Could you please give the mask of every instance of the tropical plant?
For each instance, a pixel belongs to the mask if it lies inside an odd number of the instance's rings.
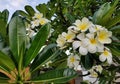
[[[72,78],[77,76],[76,72],[74,70],[66,68],[62,69],[55,70],[53,69],[45,71],[44,68],[46,67],[42,66],[46,64],[46,63],[54,58],[60,54],[60,50],[56,48],[56,44],[46,44],[50,30],[51,27],[49,23],[44,24],[43,26],[38,26],[40,27],[37,33],[34,38],[30,41],[28,38],[28,37],[25,24],[27,23],[25,19],[21,16],[14,15],[11,19],[9,23],[8,20],[8,13],[10,13],[6,10],[4,10],[0,15],[1,16],[0,21],[3,26],[1,26],[0,31],[1,35],[1,39],[2,45],[1,43],[0,60],[0,83],[17,83],[21,84],[26,83],[47,83],[51,82],[62,83],[66,82]],[[43,49],[41,51],[41,48],[45,45],[48,45]],[[44,71],[44,73],[40,73],[43,71]],[[9,41],[8,39],[9,37]]]
[[[0,82],[3,83],[52,83],[50,82],[59,83],[65,83],[70,80],[78,76],[75,70],[77,70],[77,66],[80,65],[89,72],[86,74],[80,74],[81,77],[90,75],[98,80],[100,84],[104,84],[108,83],[109,84],[116,83],[115,79],[118,79],[117,73],[120,73],[120,35],[120,0],[51,0],[46,4],[40,4],[36,6],[37,13],[30,5],[25,6],[25,11],[21,10],[17,10],[13,15],[9,23],[8,18],[9,12],[6,10],[0,13],[0,34],[1,38],[0,47],[1,51],[0,52],[1,59],[0,60]],[[96,52],[93,53],[89,47],[89,53],[85,54],[86,53],[80,53],[86,51],[84,50],[79,51],[78,52],[79,48],[75,50],[76,46],[72,47],[72,46],[76,39],[81,41],[79,33],[85,33],[85,35],[89,37],[88,33],[93,32],[94,29],[95,38],[97,35],[104,34],[109,41],[110,42],[104,40],[103,45],[108,48],[103,48],[103,50],[107,50],[103,54]],[[83,30],[79,29],[76,34],[76,27],[81,26],[82,21],[86,25],[91,24],[88,28],[89,30]],[[51,35],[50,31],[53,29],[54,31]],[[100,29],[105,30],[103,31],[96,32]],[[104,55],[108,55],[104,58],[100,58],[104,56]],[[66,54],[69,50],[70,55]],[[89,27],[92,27],[92,30],[90,30]],[[95,39],[91,41],[94,43]],[[63,31],[64,33],[60,35]],[[100,39],[99,40],[101,43]],[[62,43],[62,48],[61,46]]]

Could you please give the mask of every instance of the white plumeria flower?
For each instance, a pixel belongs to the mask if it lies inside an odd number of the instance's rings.
[[[98,70],[99,74],[100,72],[101,74],[103,69],[101,65],[96,65],[95,67],[97,72]]]
[[[89,71],[91,76],[96,78],[97,76],[98,78],[98,72],[101,73],[102,73],[103,68],[102,67],[101,65],[95,65],[97,66],[93,66]]]
[[[112,55],[108,49],[105,49],[103,53],[102,51],[102,53],[99,57],[100,61],[104,62],[106,59],[109,64],[112,64]]]
[[[78,33],[77,28],[76,26],[71,26],[69,27],[68,28],[68,32],[69,30],[75,33]]]
[[[88,52],[86,44],[84,46],[84,41],[83,41],[85,38],[85,33],[81,33],[77,35],[77,39],[80,39],[78,40],[77,40],[72,43],[73,49],[75,49],[79,48],[79,53],[82,55],[87,55]]]
[[[35,19],[37,20],[31,21],[31,28],[35,28],[35,27],[39,26],[39,20]]]
[[[82,55],[87,55],[88,51],[86,47],[85,47],[81,41],[74,41],[72,45],[73,47],[73,49],[75,49],[79,48],[79,53]]]
[[[74,23],[77,28],[78,31],[81,30],[79,31],[84,32],[88,30],[92,24],[85,16],[80,22],[80,20],[76,20],[75,23]]]
[[[88,51],[86,47],[82,46],[80,46],[79,51],[80,54],[83,55],[87,55]]]
[[[33,19],[39,19],[43,17],[43,14],[41,13],[35,13]]]
[[[92,69],[90,70],[89,70],[91,77],[96,78],[98,77],[98,73],[96,72]]]
[[[27,35],[31,38],[37,34],[37,33],[29,28],[30,29],[26,29],[27,31]]]
[[[98,42],[96,38],[94,38],[94,33],[90,33],[86,34],[87,38],[82,41],[84,41],[84,45],[86,45],[89,52],[91,53],[95,53],[99,51],[102,51],[104,49],[103,45]]]
[[[103,26],[97,25],[92,25],[89,29],[90,33],[93,33],[104,29],[106,28],[101,27]]]
[[[81,33],[77,35],[77,39],[81,40],[85,39],[85,33]]]
[[[57,46],[62,47],[60,48],[64,47],[64,46],[66,42],[65,36],[64,38],[62,35],[59,35],[56,41],[57,42]]]
[[[109,38],[112,36],[112,32],[107,30],[108,29],[103,29],[105,30],[102,30],[98,32],[97,33],[97,38],[100,43],[104,44],[108,44],[112,42],[113,41]]]
[[[67,42],[72,42],[75,37],[75,33],[69,30],[68,33],[63,32],[62,35],[66,38]]]
[[[77,55],[72,54],[68,57],[67,62],[67,66],[69,66],[69,68],[75,68],[76,69],[79,65],[80,57]]]
[[[49,19],[44,18],[40,18],[39,21],[40,24],[43,25],[51,21],[47,20]]]

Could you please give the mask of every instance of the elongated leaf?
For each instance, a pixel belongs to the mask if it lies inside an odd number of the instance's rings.
[[[99,24],[105,14],[109,11],[110,7],[110,3],[106,3],[102,5],[99,9],[99,10],[95,12],[93,18],[93,22]]]
[[[33,8],[31,6],[27,5],[26,7],[25,5],[25,10],[27,11],[30,16],[34,16],[35,12]]]
[[[110,23],[107,24],[108,29],[109,28],[117,24],[118,23],[120,23],[120,15],[116,16],[115,18],[111,19],[112,20],[108,22]]]
[[[8,10],[4,10],[0,15],[0,25],[1,23],[0,28],[0,33],[4,39],[6,38],[7,30],[7,24],[9,15],[9,11]]]
[[[0,51],[0,65],[5,66],[9,69],[11,70],[15,69],[15,65],[11,58],[3,53],[3,52]]]
[[[20,15],[24,16],[25,18],[30,19],[32,17],[30,15],[25,12],[21,10],[17,10],[17,12],[16,10],[12,16],[13,17]]]
[[[112,31],[118,31],[118,33],[120,29],[120,25],[118,25],[113,27],[109,30]]]
[[[45,4],[38,4],[40,5],[36,6],[36,8],[39,12],[43,13],[44,16],[46,16],[46,12],[48,11],[47,5]]]
[[[120,56],[120,50],[116,48],[110,47],[109,47],[113,55],[118,56]]]
[[[50,71],[40,75],[40,76],[32,80],[34,82],[49,82],[60,83],[64,83],[76,77],[77,75],[77,74],[74,70],[70,69],[59,69],[61,70],[56,70]]]
[[[9,28],[9,36],[10,48],[14,56],[14,57],[16,60],[18,62],[21,51],[22,48],[24,43],[25,43],[26,37],[26,33],[25,26],[24,22],[22,18],[18,16],[17,16],[13,17],[14,18],[10,21]]]
[[[87,54],[89,55],[83,56],[81,57],[81,61],[83,65],[86,69],[88,69],[92,68],[93,64],[93,59],[91,54]]]
[[[41,27],[39,31],[35,37],[29,49],[26,53],[25,58],[25,66],[29,65],[29,64],[38,54],[38,53],[43,45],[45,45],[45,43],[48,37],[50,30],[50,24],[45,24],[45,25]]]
[[[111,17],[113,13],[115,10],[116,5],[118,4],[119,0],[115,0],[112,6],[109,2],[108,2],[102,5],[98,11],[96,11],[93,17],[93,22],[101,25],[105,26],[109,23],[106,23],[110,21],[109,20],[113,17]]]
[[[110,21],[108,20],[110,20],[112,15],[115,10],[117,3],[118,5],[119,0],[115,0],[112,6],[110,6],[110,8],[106,14],[104,14],[104,15],[101,22],[102,22],[102,24],[106,23]],[[107,24],[105,24],[105,25],[106,25]]]
[[[3,19],[4,17],[4,22],[6,22],[7,23],[9,15],[9,11],[7,9],[3,11],[2,14]]]
[[[39,68],[43,65],[49,61],[53,59],[61,53],[60,50],[57,50],[54,52],[53,53],[51,49],[55,47],[54,43],[53,45],[51,44],[52,45],[48,45],[39,55],[39,56],[36,61],[33,62],[32,67],[33,69],[34,67],[33,71]]]

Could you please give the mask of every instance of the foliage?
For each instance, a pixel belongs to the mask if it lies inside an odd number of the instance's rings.
[[[73,70],[65,68],[63,69],[55,70],[51,70],[51,72],[46,72],[43,74],[39,73],[39,76],[38,74],[39,70],[45,67],[42,66],[44,65],[50,60],[51,60],[60,54],[58,49],[57,49],[55,44],[48,44],[48,46],[46,46],[44,50],[40,51],[40,50],[44,44],[45,46],[46,44],[50,30],[50,26],[51,27],[49,23],[42,25],[44,26],[39,26],[40,30],[39,28],[38,32],[34,38],[30,41],[28,35],[27,36],[26,25],[27,21],[23,17],[19,16],[16,14],[15,16],[14,14],[9,23],[6,23],[6,25],[9,25],[8,29],[8,33],[6,26],[2,27],[6,29],[5,31],[6,35],[9,39],[8,43],[5,42],[7,42],[5,38],[3,41],[4,45],[1,49],[0,54],[1,59],[0,60],[0,74],[4,74],[5,75],[0,75],[0,82],[3,83],[18,83],[22,84],[24,83],[43,82],[53,82],[58,81],[59,83],[68,81],[69,80],[72,78],[77,76],[76,72]],[[33,77],[34,74],[37,74],[37,76]],[[4,38],[4,35],[2,34],[1,37]],[[49,80],[51,81],[44,81],[46,80],[50,79]],[[27,5],[27,9],[29,9],[29,5],[28,7]],[[43,78],[41,79],[41,74]],[[8,12],[6,9],[5,12]],[[53,73],[56,73],[54,76]],[[56,50],[58,50],[57,51],[53,51]],[[34,60],[34,62],[31,61]],[[3,19],[2,17],[1,20]],[[6,81],[1,81],[4,80]],[[31,10],[27,10],[29,11]],[[5,15],[4,17],[6,17]],[[7,22],[6,20],[5,22]],[[58,74],[59,73],[61,74]]]
[[[113,58],[112,58],[114,63],[110,65],[108,65],[105,61],[104,63],[100,61],[98,57],[98,53],[94,54],[88,54],[88,56],[83,56],[79,55],[81,58],[80,64],[85,68],[88,69],[96,65],[102,65],[103,69],[104,69],[101,74],[98,73],[99,84],[103,84],[110,83],[108,84],[114,83],[117,78],[116,73],[120,73],[120,39],[120,1],[118,0],[51,0],[46,4],[40,4],[35,7],[38,12],[43,14],[43,18],[46,20],[45,18],[50,19],[45,24],[36,26],[33,28],[31,27],[32,23],[32,21],[39,20],[35,18],[34,18],[36,11],[30,6],[29,5],[25,6],[25,11],[21,10],[17,10],[12,16],[12,17],[8,23],[8,18],[9,14],[8,10],[3,10],[5,11],[0,12],[0,51],[0,83],[21,83],[19,84],[26,83],[52,83],[50,82],[59,83],[65,83],[70,80],[76,77],[77,76],[76,72],[72,69],[68,68],[67,63],[66,61],[68,57],[66,54],[66,50],[68,50],[72,51],[71,49],[71,45],[66,45],[70,47],[68,47],[64,50],[59,49],[56,44],[55,44],[59,34],[63,33],[61,32],[66,32],[68,27],[74,23],[77,19],[81,19],[84,17],[86,17],[95,24],[98,25],[104,26],[106,28],[110,31],[112,31],[112,43],[110,44],[105,44],[111,51]],[[55,29],[54,30],[54,31],[49,38],[51,28]],[[51,61],[53,62],[48,66],[50,67],[46,67],[47,62],[48,62]],[[35,35],[30,36],[29,32],[34,32]],[[30,29],[28,30],[27,31],[28,25],[30,25]]]

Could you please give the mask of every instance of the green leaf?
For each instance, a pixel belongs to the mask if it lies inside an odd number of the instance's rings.
[[[107,25],[109,21],[112,17],[111,17],[113,13],[115,10],[116,5],[118,4],[119,0],[115,0],[112,6],[109,2],[108,2],[102,5],[98,11],[96,12],[95,13],[93,17],[93,22],[97,24],[99,24],[105,26]]]
[[[45,43],[48,37],[50,30],[50,24],[46,24],[42,26],[37,34],[34,39],[33,42],[32,42],[30,47],[26,53],[24,63],[25,61],[25,66],[28,66],[31,61],[37,56],[42,46],[46,44]]]
[[[42,64],[43,65],[49,61],[53,59],[60,54],[60,50],[57,50],[54,52],[51,50],[56,47],[56,44],[51,44],[47,46],[40,52],[40,53],[36,59],[34,61],[31,66],[31,69],[32,67],[34,72],[35,70],[40,68],[41,66],[42,68]]]
[[[118,56],[120,56],[120,50],[116,48],[112,47],[109,47],[113,55]]]
[[[16,10],[12,16],[13,17],[20,15],[21,15],[28,19],[31,19],[31,16],[25,12],[21,10],[17,10],[17,12]]]
[[[67,68],[67,61],[65,60],[64,62],[60,63],[57,67],[57,69]]]
[[[25,9],[30,16],[34,16],[35,12],[33,8],[31,6],[27,5],[26,4]]]
[[[108,28],[110,28],[118,23],[120,23],[120,15],[119,15],[114,18],[110,20],[112,21],[109,21],[109,23],[107,25]]]
[[[36,8],[41,14],[42,12],[45,17],[46,15],[46,11],[47,13],[48,9],[46,5],[47,4],[38,4],[40,5],[36,6]]]
[[[110,7],[110,3],[106,3],[102,5],[99,9],[99,10],[94,13],[93,18],[93,22],[97,24],[101,23],[99,22],[102,21],[103,16],[109,11]]]
[[[93,64],[93,61],[92,54],[89,53],[89,54],[85,56],[81,56],[81,61],[83,65],[86,69],[88,69],[92,68]]]
[[[120,28],[120,25],[118,25],[113,27],[109,30],[111,31],[115,31],[119,32]]]
[[[11,70],[15,69],[15,65],[11,58],[2,52],[0,50],[0,66],[4,66]]]
[[[2,14],[3,19],[4,17],[4,22],[6,22],[7,23],[9,15],[9,11],[7,9],[3,11]]]
[[[47,82],[50,83],[48,82],[60,83],[64,83],[76,77],[77,75],[77,74],[74,70],[70,69],[60,69],[58,70],[53,70],[42,74],[38,77],[34,79],[31,80],[34,82]]]
[[[9,36],[10,48],[13,54],[13,55],[17,62],[18,62],[21,57],[20,58],[21,50],[22,49],[26,39],[26,31],[24,22],[22,18],[18,16],[16,16],[14,17],[13,18],[10,22],[9,27]]]
[[[7,24],[9,15],[9,11],[8,10],[4,10],[0,15],[0,25],[1,23],[0,28],[0,33],[5,40],[7,33]]]
[[[103,23],[101,24],[107,25],[108,23],[106,22],[109,22],[109,19],[110,21],[112,17],[111,17],[114,12],[116,8],[117,3],[118,5],[119,0],[115,0],[113,4],[108,11],[103,17],[103,18],[101,22]]]

